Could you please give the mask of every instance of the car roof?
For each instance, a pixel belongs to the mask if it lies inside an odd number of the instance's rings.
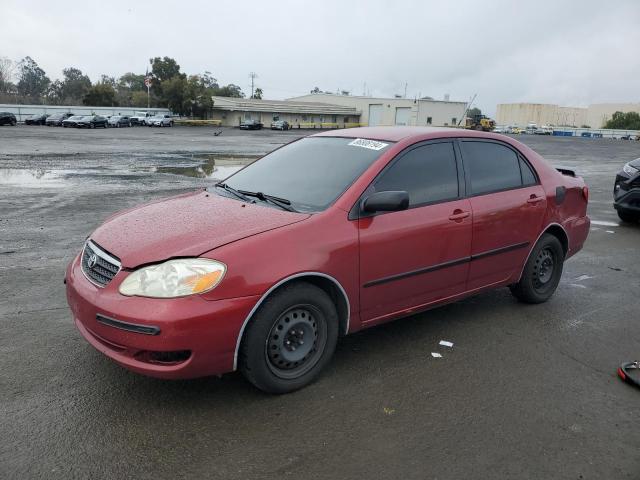
[[[310,136],[329,137],[362,138],[384,141],[398,142],[404,140],[409,140],[413,138],[423,140],[427,140],[431,138],[454,137],[481,137],[494,139],[503,137],[491,133],[452,127],[432,127],[410,126],[379,126],[377,127],[361,127],[327,131],[315,134]]]

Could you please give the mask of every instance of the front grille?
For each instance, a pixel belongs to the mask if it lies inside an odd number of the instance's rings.
[[[89,240],[85,245],[82,256],[82,269],[86,277],[95,284],[101,287],[106,286],[114,277],[120,269],[121,265],[119,260],[103,250]]]

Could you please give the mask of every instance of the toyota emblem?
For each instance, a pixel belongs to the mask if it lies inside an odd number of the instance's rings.
[[[94,267],[97,263],[97,256],[94,254],[92,254],[89,258],[87,264],[88,268],[93,269]]]

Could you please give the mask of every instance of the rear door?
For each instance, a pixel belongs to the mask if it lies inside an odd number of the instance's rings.
[[[520,270],[541,229],[546,209],[546,196],[533,169],[520,153],[507,145],[497,141],[462,139],[459,143],[461,149],[465,172],[467,190],[473,214],[473,240],[467,289],[472,290],[505,281],[516,272]]]
[[[453,140],[430,142],[411,147],[403,152],[391,162],[366,191],[363,198],[374,192],[404,190],[410,194],[409,210],[381,213],[358,219],[360,249],[361,317],[364,323],[380,323],[407,309],[422,306],[464,291],[471,248],[471,226],[470,201],[464,198],[464,184],[462,180],[462,166],[455,152]]]

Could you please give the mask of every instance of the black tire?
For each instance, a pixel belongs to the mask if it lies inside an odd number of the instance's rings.
[[[553,294],[559,283],[562,274],[564,258],[564,250],[558,238],[545,232],[534,247],[528,259],[519,282],[509,287],[512,293],[520,301],[534,304],[546,302]]]
[[[299,282],[282,287],[265,300],[248,324],[243,337],[239,353],[239,368],[248,381],[259,389],[269,393],[279,394],[291,392],[306,386],[313,382],[330,360],[335,350],[338,336],[338,315],[334,304],[327,294],[319,288],[306,282]]]
[[[634,212],[630,212],[626,210],[617,210],[617,213],[620,219],[624,222],[630,223],[634,223],[638,222],[639,219],[640,221],[640,215]]]
[[[17,121],[15,120],[13,120],[10,122],[11,126],[15,126],[17,125]]]

